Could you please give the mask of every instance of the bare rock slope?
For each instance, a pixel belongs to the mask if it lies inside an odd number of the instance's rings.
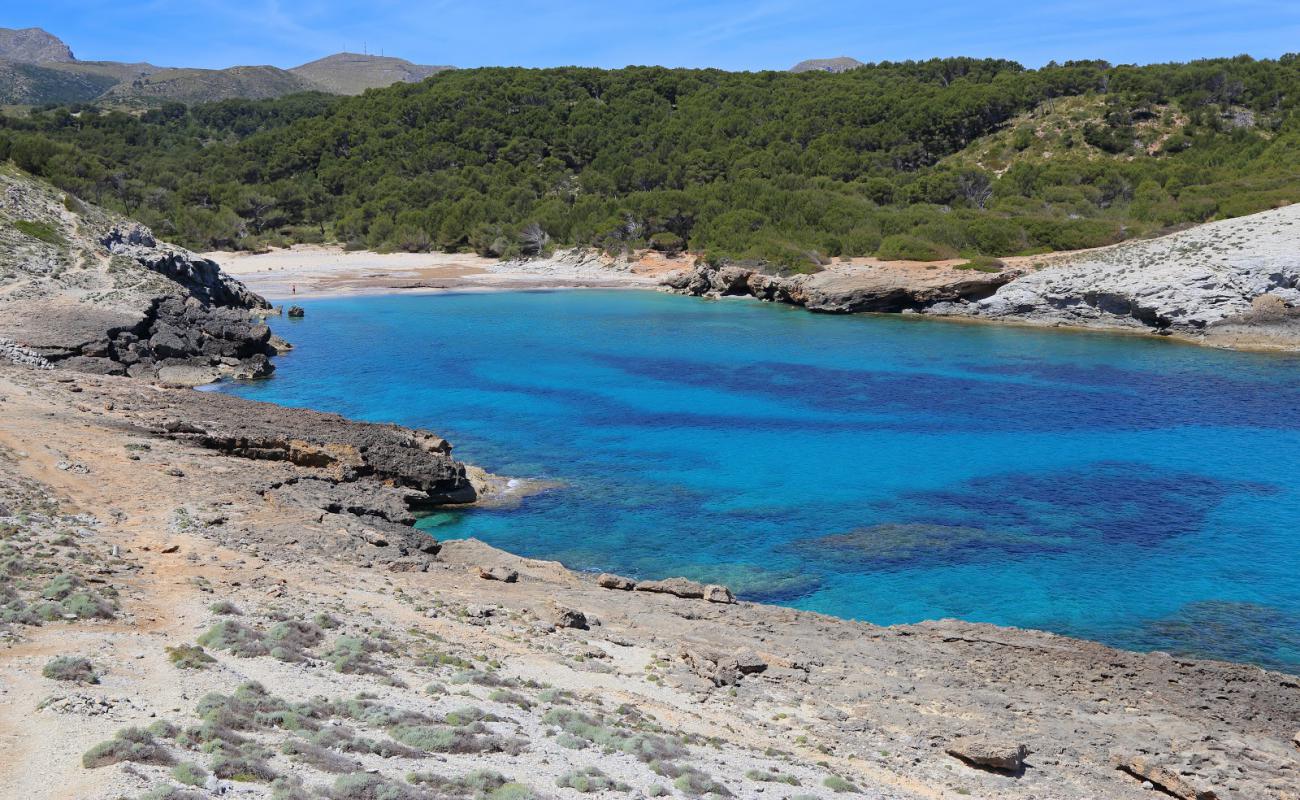
[[[1177,335],[1214,344],[1295,348],[1300,342],[1300,249],[1300,204],[1240,218],[1220,221],[1159,238],[1129,242],[1089,252],[1065,255],[1048,261],[983,300],[934,306],[928,313],[1039,324],[1125,329]]]
[[[269,303],[220,271],[217,263],[156,240],[148,229],[82,202],[10,167],[0,169],[0,336],[60,367],[107,374],[126,374],[181,383],[207,383],[222,375],[260,376],[271,372],[269,357],[276,352],[268,327],[250,320],[250,312],[269,309]]]
[[[70,62],[75,60],[72,51],[64,42],[41,28],[30,28],[20,29],[0,28],[0,58],[27,63],[52,63]]]

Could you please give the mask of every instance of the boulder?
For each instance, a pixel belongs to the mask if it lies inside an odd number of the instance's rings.
[[[609,573],[602,573],[596,579],[597,585],[603,588],[621,590],[625,591],[634,589],[637,586],[636,582],[628,578]]]
[[[762,657],[750,650],[741,648],[732,657],[740,674],[754,674],[763,672],[768,668],[768,664]]]
[[[707,586],[703,584],[680,577],[675,577],[662,580],[641,582],[635,585],[635,591],[669,594],[682,598],[693,599],[704,599]]]
[[[286,310],[286,315],[291,318],[303,318],[305,315],[305,311],[301,306],[293,305]]]
[[[556,628],[569,628],[587,630],[589,626],[587,617],[583,612],[556,604],[552,605],[551,621]]]
[[[949,754],[969,764],[993,770],[1014,773],[1022,772],[1024,765],[1024,760],[1029,752],[1024,744],[981,736],[960,737],[949,743],[945,750]]]
[[[728,587],[720,585],[707,585],[704,590],[703,598],[710,602],[728,604],[732,604],[736,602],[734,595]]]
[[[478,576],[483,579],[512,583],[516,582],[518,578],[518,571],[500,566],[495,566],[489,567],[479,566],[477,568]]]
[[[1125,772],[1140,780],[1148,781],[1165,792],[1183,800],[1217,800],[1218,795],[1213,790],[1194,787],[1189,780],[1174,770],[1155,762],[1144,756],[1132,755],[1120,755],[1115,758],[1115,765],[1118,770]]]

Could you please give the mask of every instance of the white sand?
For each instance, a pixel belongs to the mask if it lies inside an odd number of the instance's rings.
[[[253,290],[273,300],[357,294],[559,288],[655,288],[664,274],[689,266],[686,259],[667,259],[651,253],[629,262],[577,251],[563,251],[550,258],[527,261],[500,261],[471,254],[347,252],[336,246],[298,245],[257,254],[216,252],[202,254],[218,262],[227,273],[240,279]]]

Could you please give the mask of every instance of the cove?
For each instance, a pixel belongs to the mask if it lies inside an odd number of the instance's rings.
[[[1045,331],[867,315],[834,318],[748,300],[707,301],[648,292],[564,291],[339,298],[304,302],[305,320],[273,320],[275,331],[297,345],[268,381],[223,384],[223,390],[259,400],[429,428],[455,442],[457,457],[504,475],[547,479],[562,484],[511,509],[443,512],[419,523],[440,539],[474,536],[521,555],[559,560],[571,568],[650,578],[678,575],[728,584],[742,597],[889,625],[945,617],[1048,630],[1123,647],[1250,662],[1295,672],[1300,659],[1300,357],[1217,351],[1139,337]]]

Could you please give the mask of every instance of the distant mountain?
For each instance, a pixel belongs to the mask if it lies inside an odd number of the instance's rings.
[[[222,69],[158,67],[148,63],[90,62],[77,60],[64,42],[40,28],[16,29],[0,28],[0,105],[36,105],[95,101],[123,106],[155,106],[165,102],[201,103],[231,98],[266,99],[309,90],[351,95],[401,82],[415,82],[453,67],[420,65],[399,58],[347,53],[340,53],[287,70],[269,66],[239,66]]]
[[[341,52],[291,69],[290,72],[315,84],[323,90],[331,93],[350,95],[360,94],[367,89],[384,87],[399,82],[417,82],[439,72],[455,68],[448,66],[419,65],[400,58]]]
[[[71,50],[64,42],[40,28],[12,29],[0,28],[0,58],[26,63],[70,62],[75,60]]]
[[[864,63],[846,56],[823,59],[813,59],[802,61],[791,68],[790,72],[799,73],[817,71],[840,73],[855,69],[864,65]]]
[[[118,83],[115,78],[87,73],[70,72],[43,65],[4,60],[0,60],[0,104],[19,105],[37,105],[47,103],[75,103],[93,100]]]

